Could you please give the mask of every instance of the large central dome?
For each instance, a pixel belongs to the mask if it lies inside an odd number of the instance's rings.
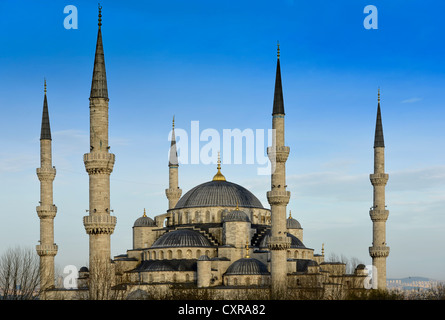
[[[249,191],[243,187],[234,183],[229,182],[225,180],[213,180],[197,186],[188,191],[176,204],[175,209],[199,207],[216,207],[221,206],[236,207],[237,205],[240,207],[255,208],[259,208],[263,209],[261,202]]]

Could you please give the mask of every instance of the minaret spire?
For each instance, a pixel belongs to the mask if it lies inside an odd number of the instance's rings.
[[[273,105],[273,111],[272,115],[280,114],[283,115],[285,114],[284,109],[284,103],[282,87],[281,75],[280,60],[280,53],[279,42],[277,45],[277,63],[276,72],[275,87]]]
[[[376,123],[375,134],[374,147],[385,147],[384,142],[383,129],[381,116],[380,101],[380,87],[378,90],[378,105]]]
[[[165,190],[166,194],[169,204],[169,209],[173,209],[181,196],[182,192],[178,185],[178,169],[179,165],[176,145],[175,128],[175,119],[173,115],[171,138],[171,143],[169,153],[169,165],[168,163],[169,171],[169,188]]]
[[[47,98],[47,88],[46,79],[44,79],[44,96],[43,109],[42,116],[41,131],[41,135],[40,140],[44,139],[51,140],[51,134],[49,116]]]
[[[373,206],[369,212],[373,225],[373,238],[372,247],[369,248],[369,252],[373,262],[373,267],[377,269],[373,271],[373,275],[377,274],[377,279],[372,279],[377,286],[373,285],[374,288],[382,289],[386,288],[386,259],[389,254],[389,248],[386,243],[386,221],[388,218],[390,211],[386,210],[385,199],[385,187],[389,177],[389,175],[385,173],[385,159],[384,152],[385,148],[383,138],[383,134],[380,104],[380,89],[378,95],[378,103],[376,124],[374,148],[374,173],[369,176],[374,189]]]
[[[102,39],[101,27],[102,23],[102,19],[101,10],[102,8],[99,4],[98,26],[98,30],[96,48],[94,65],[92,81],[90,96],[90,98],[103,98],[108,99],[107,81],[106,74],[104,54]]]
[[[36,172],[40,182],[40,205],[36,207],[37,214],[40,220],[40,244],[35,247],[40,258],[40,286],[42,290],[54,287],[54,258],[57,253],[58,248],[54,241],[54,219],[57,212],[57,208],[53,203],[53,182],[56,174],[56,170],[52,163],[51,137],[46,89],[46,78],[44,81],[44,96],[42,122],[40,145],[40,168],[37,168]]]

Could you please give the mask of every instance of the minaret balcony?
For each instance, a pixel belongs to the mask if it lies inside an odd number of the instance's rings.
[[[83,216],[83,223],[87,234],[113,234],[115,226],[117,222],[117,218],[115,216],[105,215],[96,215],[92,216]]]
[[[384,173],[373,173],[375,174],[370,174],[370,180],[373,186],[385,186],[388,180],[389,176],[388,174]]]
[[[93,152],[91,153],[84,154],[84,162],[86,170],[89,174],[96,174],[105,173],[109,174],[112,172],[115,161],[115,155],[111,153],[105,152]]]
[[[41,181],[53,181],[55,177],[56,173],[56,169],[53,167],[46,167],[42,168],[37,168],[36,171],[38,178]]]
[[[387,246],[371,246],[373,247],[369,247],[369,251],[370,255],[372,258],[381,257],[388,257],[390,250],[391,249]]]
[[[285,205],[289,202],[290,196],[290,191],[282,190],[273,190],[267,192],[267,198],[270,205]]]
[[[41,205],[36,207],[36,210],[39,218],[54,218],[56,215],[57,211],[57,207],[53,204],[51,205]]]
[[[271,236],[269,239],[268,244],[268,248],[271,250],[286,250],[290,248],[291,242],[291,238],[286,235],[284,236],[279,236],[275,237]]]
[[[40,256],[54,256],[56,255],[58,250],[58,246],[55,244],[51,245],[47,245],[46,244],[42,245],[37,245],[36,248],[37,254]]]
[[[267,148],[267,153],[269,158],[271,162],[278,162],[282,163],[287,161],[290,151],[290,147],[286,146],[273,146]]]
[[[182,193],[182,189],[178,188],[176,189],[165,189],[165,194],[166,192],[167,199],[179,199]]]
[[[388,218],[389,214],[389,210],[383,210],[371,209],[369,212],[371,219],[373,222],[376,221],[386,221]]]

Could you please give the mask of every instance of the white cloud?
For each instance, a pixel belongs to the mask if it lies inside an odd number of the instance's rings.
[[[422,98],[413,97],[413,98],[406,99],[401,101],[401,103],[414,103],[422,100]]]

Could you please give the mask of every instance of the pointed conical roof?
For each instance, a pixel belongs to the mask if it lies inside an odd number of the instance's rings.
[[[102,26],[101,19],[102,15],[101,14],[101,8],[99,5],[99,17],[97,41],[96,48],[94,65],[92,81],[90,96],[90,98],[103,98],[108,99],[107,81],[106,74],[104,55],[103,45],[102,41],[101,24]]]
[[[169,156],[169,166],[178,166],[178,159],[177,152],[175,135],[174,124],[174,118],[173,116],[172,133],[171,140],[171,144]]]
[[[284,104],[282,88],[281,74],[280,65],[280,52],[279,45],[278,43],[277,56],[277,63],[276,74],[275,87],[274,96],[273,107],[273,111],[272,115],[280,114],[284,115],[285,114],[284,109]]]
[[[380,91],[379,89],[378,96],[378,105],[376,123],[375,134],[374,147],[385,147],[384,142],[383,129],[381,116],[380,103]]]
[[[40,140],[51,140],[51,134],[49,116],[47,99],[46,90],[46,79],[44,82],[44,94],[43,111],[42,116],[41,131],[41,135]]]

